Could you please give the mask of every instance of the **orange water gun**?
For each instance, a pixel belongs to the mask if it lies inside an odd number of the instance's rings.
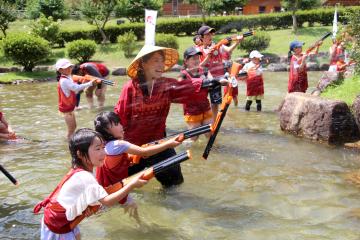
[[[319,47],[325,39],[332,35],[332,34],[333,33],[329,32],[324,35],[310,47],[306,50],[306,54],[310,54],[313,50]]]
[[[232,41],[235,41],[241,39],[242,36],[243,38],[251,36],[255,34],[255,31],[249,31],[247,32],[246,32],[241,35],[237,35],[229,37],[226,38],[219,41],[213,48],[213,49],[218,50],[219,50],[222,45],[225,45]]]
[[[221,108],[216,117],[216,119],[213,125],[212,126],[212,133],[206,146],[203,154],[203,158],[206,160],[208,157],[216,138],[227,111],[230,105],[233,98],[232,97],[233,86],[234,87],[238,86],[237,85],[236,75],[237,77],[242,66],[241,64],[234,62],[231,69],[230,76],[230,80],[228,90],[224,96],[223,99],[222,103]]]
[[[98,83],[98,84],[103,83],[107,85],[114,86],[114,82],[113,81],[101,78],[89,75],[82,76],[78,75],[72,75],[73,82],[74,81],[79,83],[83,83],[88,82],[94,80]]]
[[[149,180],[156,176],[157,174],[166,170],[181,163],[182,162],[191,159],[191,154],[189,150],[181,153],[169,158],[150,167],[134,175],[124,179],[120,182],[117,183],[113,185],[111,185],[105,188],[108,194],[114,193],[122,188],[126,185],[136,176],[142,175],[141,179],[145,180]],[[75,218],[70,224],[70,228],[73,229],[85,218],[85,214],[83,212],[83,214]],[[89,206],[88,208],[92,213],[96,213],[100,208],[100,204],[95,206]]]
[[[212,131],[212,128],[210,124],[206,124],[208,125],[204,125],[188,130],[178,133],[168,136],[162,139],[158,140],[145,144],[144,143],[141,147],[145,148],[151,146],[162,143],[169,139],[178,135],[178,138],[177,136],[176,141],[181,142],[192,137],[198,136],[205,133]],[[139,164],[140,160],[142,157],[143,156],[135,155],[131,155],[130,158],[131,164]]]

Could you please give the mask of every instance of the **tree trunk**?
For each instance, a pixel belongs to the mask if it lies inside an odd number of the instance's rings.
[[[296,13],[295,9],[292,13],[292,14],[293,25],[292,30],[295,35],[297,31],[297,21],[296,17]]]

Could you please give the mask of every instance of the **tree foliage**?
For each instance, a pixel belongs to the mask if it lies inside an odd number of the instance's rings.
[[[6,37],[6,30],[8,29],[10,22],[12,22],[16,20],[16,13],[14,5],[5,1],[4,1],[0,3],[0,29],[5,37]]]
[[[145,16],[145,9],[158,10],[160,10],[162,6],[164,1],[162,0],[119,0],[119,4],[117,6],[115,11],[117,17],[124,17],[128,18],[131,22],[139,22],[143,20]]]
[[[64,3],[64,0],[28,0],[27,2],[26,11],[29,18],[34,19],[39,18],[41,13],[43,14],[47,17],[52,16],[55,20],[60,19],[64,19],[67,15],[67,10]]]
[[[60,26],[59,22],[53,20],[52,16],[46,17],[44,16],[46,15],[41,14],[40,18],[34,21],[34,22],[31,27],[33,35],[34,34],[35,35],[43,38],[50,42],[53,46],[55,44],[58,38],[60,30]]]
[[[355,69],[357,74],[360,74],[360,10],[348,10],[347,13],[348,25],[348,29],[350,36],[351,36],[349,40],[351,41],[350,45],[352,45],[351,54],[351,58],[355,60],[356,64],[356,65]]]
[[[110,17],[118,3],[118,1],[116,0],[99,0],[95,1],[91,0],[83,0],[81,1],[80,10],[81,12],[86,18],[89,23],[96,26],[100,32],[102,36],[103,40],[103,43],[107,43],[108,39],[106,35],[104,30],[107,22],[109,21]]]

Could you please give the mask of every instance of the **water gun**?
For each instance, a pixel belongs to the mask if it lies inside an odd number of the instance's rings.
[[[327,38],[333,34],[330,32],[329,32],[324,35],[310,47],[306,50],[306,54],[307,54],[311,53],[314,49],[320,46],[322,42],[323,41]]]
[[[234,41],[239,40],[242,36],[243,38],[251,36],[255,34],[255,31],[249,31],[247,32],[246,32],[241,35],[237,35],[229,37],[226,38],[219,41],[213,48],[213,49],[218,50],[219,50],[222,45],[225,45],[232,41]]]
[[[234,87],[238,86],[237,85],[236,75],[237,77],[242,66],[238,63],[234,62],[231,69],[230,76],[231,79],[229,83],[228,90],[225,95],[224,95],[222,104],[220,109],[216,117],[216,119],[212,127],[212,133],[206,146],[203,154],[203,158],[206,160],[208,157],[216,138],[227,111],[231,103],[232,99],[232,95],[233,87]]]
[[[73,81],[81,83],[90,82],[88,81],[96,80],[97,83],[103,83],[107,85],[114,86],[114,82],[113,81],[101,78],[89,75],[82,76],[76,75],[72,75],[72,77]]]
[[[181,153],[169,158],[150,167],[134,175],[124,179],[120,182],[117,183],[113,185],[111,185],[105,188],[108,194],[114,193],[122,188],[126,185],[136,176],[142,175],[142,179],[145,180],[149,180],[156,176],[157,174],[162,172],[187,160],[191,158],[191,154],[189,150]],[[74,219],[70,224],[70,229],[74,229],[85,217],[84,213]],[[96,213],[100,208],[100,204],[95,206],[90,206],[88,207],[92,213]]]
[[[0,171],[11,181],[14,185],[18,185],[18,181],[5,169],[0,163]]]
[[[158,144],[164,142],[170,138],[177,136],[176,141],[181,142],[192,137],[198,136],[205,133],[212,131],[212,128],[210,124],[206,124],[208,125],[203,125],[193,129],[188,130],[178,133],[168,136],[162,139],[158,140],[142,145],[141,147],[146,148],[146,147]],[[140,160],[142,157],[143,156],[136,155],[132,155],[130,156],[131,164],[139,164]]]

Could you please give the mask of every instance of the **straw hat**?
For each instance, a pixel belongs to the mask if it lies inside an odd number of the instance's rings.
[[[176,49],[161,47],[149,45],[145,45],[140,51],[135,58],[131,63],[127,69],[127,75],[131,78],[136,78],[139,67],[139,63],[140,63],[142,58],[146,55],[157,51],[162,51],[164,54],[165,59],[164,60],[165,66],[163,71],[167,71],[178,62],[179,55]]]

